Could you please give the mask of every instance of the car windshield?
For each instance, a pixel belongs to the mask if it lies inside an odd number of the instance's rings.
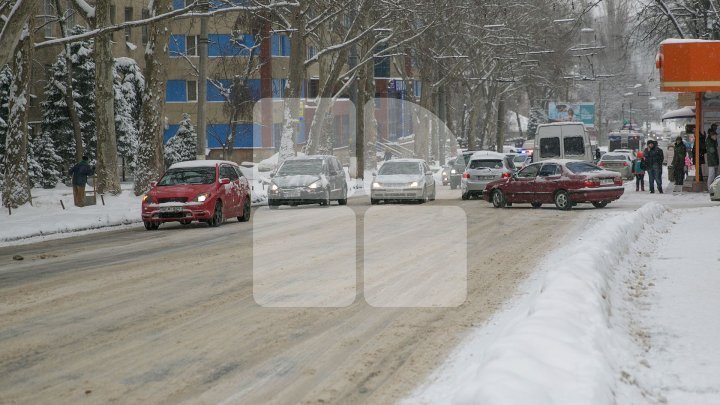
[[[388,162],[383,164],[379,171],[379,175],[417,175],[421,173],[420,166],[418,163],[412,162]]]
[[[603,155],[602,160],[605,161],[620,161],[627,160],[627,157],[624,155],[609,155],[605,154],[607,155]]]
[[[279,169],[276,174],[278,176],[309,175],[318,175],[322,173],[322,159],[305,159],[303,160],[286,160]]]
[[[528,158],[524,155],[518,155],[513,158],[513,162],[518,163],[522,163]]]
[[[567,169],[574,173],[581,173],[598,171],[602,171],[603,169],[593,164],[585,162],[571,162],[566,164]]]
[[[181,168],[171,169],[167,171],[158,183],[159,186],[166,186],[190,184],[211,184],[215,181],[216,169],[213,167],[198,167],[194,168]]]
[[[490,168],[491,169],[502,169],[503,167],[502,161],[497,159],[491,159],[493,160],[488,159],[478,160],[476,159],[471,161],[468,167],[470,169]]]

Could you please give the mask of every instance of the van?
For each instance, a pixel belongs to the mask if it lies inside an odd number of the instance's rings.
[[[552,159],[577,159],[592,162],[593,158],[589,136],[585,128],[584,124],[575,122],[542,124],[538,126],[536,134],[534,154],[534,162]]]

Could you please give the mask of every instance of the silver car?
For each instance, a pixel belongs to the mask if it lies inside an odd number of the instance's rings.
[[[621,174],[624,179],[633,179],[632,168],[633,160],[629,154],[623,153],[610,152],[603,155],[597,165],[604,169],[617,172]]]
[[[515,169],[512,159],[504,154],[490,151],[480,151],[474,153],[470,158],[467,166],[463,174],[461,182],[462,199],[466,200],[472,197],[481,197],[485,187],[489,182],[503,178],[507,178],[511,176]]]
[[[435,181],[432,172],[425,161],[420,159],[397,159],[384,162],[377,172],[374,176],[371,189],[371,204],[377,204],[381,201],[416,201],[420,203],[435,199],[436,191]]]

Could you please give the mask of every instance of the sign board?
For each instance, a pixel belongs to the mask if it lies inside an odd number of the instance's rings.
[[[652,95],[652,93],[650,92],[638,92],[637,95],[641,97],[648,97]]]
[[[667,92],[695,92],[720,91],[720,65],[713,63],[698,63],[707,59],[707,55],[715,55],[720,53],[720,41],[702,40],[686,40],[670,39],[662,42],[656,60],[656,66],[660,71],[660,90]]]
[[[586,127],[594,128],[595,108],[594,103],[590,102],[549,102],[548,107],[548,117],[550,122],[582,122]]]

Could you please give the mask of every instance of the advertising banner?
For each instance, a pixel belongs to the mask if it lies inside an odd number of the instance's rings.
[[[594,127],[594,122],[595,110],[594,103],[588,102],[550,102],[548,105],[548,117],[550,122],[582,122],[588,127]]]

